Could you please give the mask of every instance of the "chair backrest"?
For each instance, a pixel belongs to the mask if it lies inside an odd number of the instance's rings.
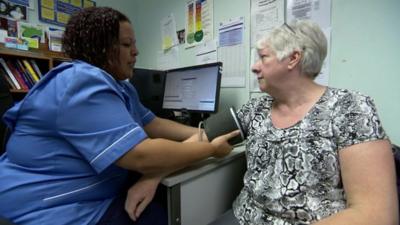
[[[8,86],[4,77],[0,74],[0,156],[5,150],[5,144],[7,140],[8,135],[8,131],[7,128],[2,119],[4,113],[12,106],[13,106],[14,102]]]
[[[396,145],[392,145],[393,152],[394,156],[396,172],[396,176],[397,188],[398,194],[400,195],[400,147]],[[399,196],[398,202],[399,200],[399,207],[400,205],[400,198]]]

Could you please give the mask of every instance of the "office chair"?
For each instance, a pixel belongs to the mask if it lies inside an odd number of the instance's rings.
[[[394,157],[395,163],[396,175],[396,179],[398,195],[400,194],[400,147],[394,144],[392,146]],[[399,202],[399,207],[400,205],[400,196],[398,200]]]
[[[0,225],[17,225],[8,220],[0,217]]]

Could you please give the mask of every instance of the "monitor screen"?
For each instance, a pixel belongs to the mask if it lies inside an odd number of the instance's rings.
[[[162,109],[163,95],[164,91],[164,87],[165,71],[156,70],[140,68],[134,68],[133,75],[130,81],[138,92],[139,98],[142,104],[153,112],[157,116],[165,118],[169,118],[171,113],[169,111]]]
[[[221,81],[221,75],[222,63],[219,62],[213,63],[181,68],[170,70],[166,72],[163,102],[162,106],[164,109],[179,110],[185,110],[197,112],[204,112],[209,113],[216,112],[218,108],[220,83]]]

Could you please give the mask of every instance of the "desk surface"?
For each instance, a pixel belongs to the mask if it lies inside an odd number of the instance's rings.
[[[245,151],[245,146],[241,145],[234,148],[230,154],[223,158],[209,158],[194,164],[190,166],[176,172],[164,178],[161,182],[164,186],[170,187],[188,180],[201,175],[221,166],[243,155]]]

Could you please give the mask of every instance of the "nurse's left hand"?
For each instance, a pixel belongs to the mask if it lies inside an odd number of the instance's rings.
[[[136,182],[128,191],[127,196],[125,203],[125,209],[128,214],[133,221],[136,221],[141,214],[154,197],[156,190],[158,185],[161,180],[161,177],[148,177],[144,176]]]

